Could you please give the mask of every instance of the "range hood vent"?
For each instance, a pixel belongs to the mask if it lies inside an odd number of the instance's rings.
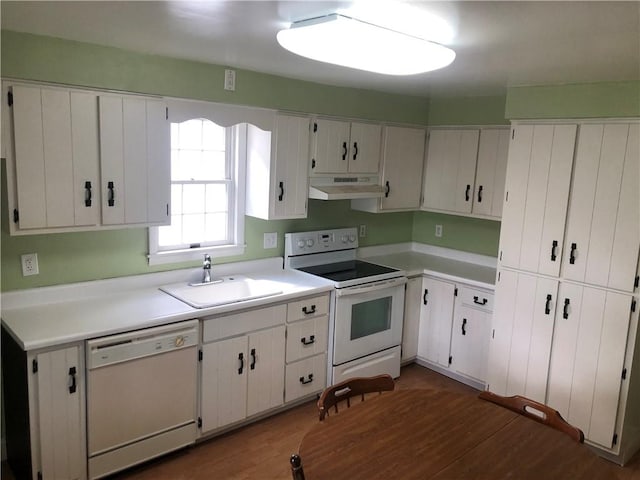
[[[362,199],[365,198],[379,198],[384,196],[384,188],[378,184],[378,177],[313,177],[310,179],[309,198],[313,199],[328,200]]]

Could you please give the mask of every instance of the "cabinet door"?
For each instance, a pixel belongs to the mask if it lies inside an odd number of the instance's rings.
[[[247,353],[247,336],[242,336],[203,345],[202,350],[203,354],[201,374],[201,405],[202,433],[222,426],[242,420],[246,417],[247,407],[247,372],[249,368],[249,361]]]
[[[273,199],[274,211],[273,219],[296,218],[306,218],[308,191],[308,170],[309,138],[309,119],[304,117],[278,115],[275,140],[275,166]]]
[[[455,285],[450,283],[425,277],[422,284],[423,290],[422,307],[418,339],[418,357],[447,368],[449,367],[449,362],[454,302]]]
[[[490,344],[488,381],[491,391],[503,395],[522,395],[540,402],[545,402],[554,322],[554,314],[557,302],[558,280],[551,279],[508,270],[501,270],[497,282]]]
[[[14,97],[13,107],[16,184],[20,229],[68,227],[79,225],[95,225],[98,209],[95,203],[86,205],[86,182],[90,185],[89,189],[97,187],[98,150],[96,96],[89,94],[82,94],[63,89],[54,89],[15,85],[12,89]]]
[[[250,334],[248,338],[248,381],[247,404],[247,417],[255,414],[283,404],[284,400],[285,348],[285,325]]]
[[[473,213],[497,218],[501,217],[504,198],[504,193],[506,174],[510,129],[482,129],[480,135],[475,182],[475,189],[473,203]]]
[[[315,119],[314,124],[312,143],[312,165],[311,174],[336,173],[344,173],[348,172],[350,135],[350,126],[349,122],[323,119]]]
[[[37,377],[38,415],[40,451],[40,469],[43,479],[86,479],[86,453],[84,397],[84,369],[82,364],[80,347],[71,347],[62,350],[58,350],[37,355],[38,368]]]
[[[451,344],[451,369],[458,373],[482,382],[486,381],[487,359],[488,345],[490,336],[491,314],[478,309],[462,306],[458,300],[455,307]]]
[[[170,221],[171,169],[170,157],[171,153],[170,126],[166,104],[162,100],[145,100],[146,110],[146,149],[147,153],[146,164],[146,175],[148,179],[147,202],[147,222],[151,224],[163,224],[168,225]]]
[[[472,200],[473,196],[479,133],[478,129],[468,130],[459,129],[451,130],[432,130],[429,134],[424,183],[424,203],[423,208],[456,212],[461,213],[470,213],[472,208]]]
[[[420,315],[423,303],[423,281],[422,277],[415,277],[408,280],[406,285],[405,294],[404,320],[403,327],[402,352],[401,360],[406,361],[414,359],[417,355],[418,351],[418,335],[420,324]]]
[[[585,438],[606,448],[612,448],[618,408],[622,373],[630,319],[632,296],[568,283],[563,283],[560,287],[552,347],[547,404],[558,410],[567,421],[584,431]]]
[[[376,124],[352,123],[350,129],[350,144],[348,168],[349,173],[359,173],[376,175],[379,173],[381,153],[381,135],[382,129],[381,125]]]
[[[383,167],[382,181],[386,189],[385,197],[381,198],[381,210],[389,210],[408,209],[417,210],[420,206],[422,171],[424,159],[425,133],[424,129],[418,129],[387,126],[384,132]]]
[[[640,216],[638,212],[640,201],[638,182],[640,175],[640,125],[618,124],[581,125],[575,162],[574,175],[567,225],[567,241],[564,248],[563,273],[566,278],[589,284],[603,286],[631,292],[633,287],[640,244]]]
[[[517,125],[512,132],[512,139],[510,145],[500,241],[500,258],[502,265],[532,272],[558,276],[563,241],[576,130],[576,125]]]

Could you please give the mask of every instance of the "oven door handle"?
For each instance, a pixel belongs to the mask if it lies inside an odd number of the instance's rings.
[[[359,286],[348,287],[344,288],[336,289],[336,296],[341,297],[343,296],[354,295],[392,288],[394,287],[403,285],[407,283],[406,277],[400,277],[387,280],[370,283]]]

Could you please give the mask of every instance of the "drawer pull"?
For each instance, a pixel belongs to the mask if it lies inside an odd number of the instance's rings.
[[[486,299],[488,298],[483,298],[482,301],[479,301],[479,297],[478,296],[474,296],[473,299],[474,303],[480,305],[486,305],[488,300]]]
[[[470,195],[471,185],[469,184],[466,185],[465,196],[465,200],[467,203],[470,199]]]
[[[556,261],[557,257],[557,255],[556,250],[558,245],[558,241],[557,240],[553,240],[552,242],[551,257],[551,261]]]
[[[481,203],[482,201],[482,197],[483,187],[484,186],[480,185],[478,190],[478,194],[477,197],[478,203]]]
[[[463,318],[462,326],[461,331],[462,335],[466,335],[466,329],[467,319],[465,318]]]
[[[569,298],[565,298],[564,302],[563,313],[563,319],[568,319],[569,317],[569,308],[570,302]]]
[[[315,343],[315,335],[310,335],[308,342],[305,336],[301,338],[301,343],[306,346],[311,345]]]
[[[84,201],[85,207],[91,207],[92,205],[92,185],[90,181],[86,181],[84,186],[85,190],[85,197]]]
[[[108,206],[111,207],[115,206],[115,194],[114,190],[115,186],[113,181],[109,181],[107,185],[108,195]]]
[[[306,315],[308,315],[316,313],[316,305],[314,304],[315,305],[311,305],[310,309],[306,306],[302,307],[302,312]]]
[[[348,153],[347,142],[343,142],[342,149],[343,147],[342,161],[346,160],[347,154]]]
[[[571,246],[569,263],[573,265],[574,264],[575,264],[576,257],[575,255],[577,248],[577,244],[575,243],[571,243]]]
[[[256,361],[256,351],[254,347],[250,352],[251,356],[251,360],[250,369],[253,370],[255,369]]]
[[[428,302],[427,297],[428,293],[428,289],[426,289],[424,290],[423,299],[423,304],[426,305],[427,305]]]
[[[311,373],[309,374],[308,375],[308,381],[307,379],[306,381],[304,376],[299,378],[300,383],[304,385],[307,384],[311,383],[313,380],[313,374]]]

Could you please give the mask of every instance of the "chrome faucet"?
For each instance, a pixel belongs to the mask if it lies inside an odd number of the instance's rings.
[[[203,267],[203,272],[202,283],[210,283],[211,281],[211,258],[209,254],[205,254],[204,256]]]

